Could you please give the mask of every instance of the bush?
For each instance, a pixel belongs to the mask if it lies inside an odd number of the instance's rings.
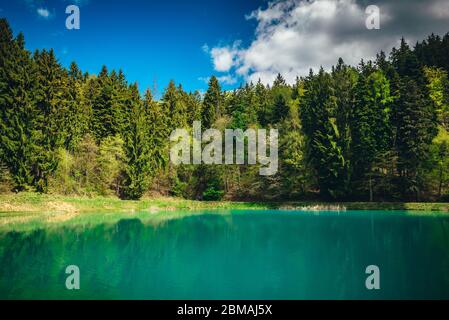
[[[212,187],[210,187],[204,191],[202,196],[203,200],[208,201],[218,201],[222,199],[224,194],[224,191],[222,190],[218,190]]]
[[[186,197],[186,196],[188,185],[186,182],[182,182],[177,176],[171,178],[171,184],[170,195],[176,197]]]

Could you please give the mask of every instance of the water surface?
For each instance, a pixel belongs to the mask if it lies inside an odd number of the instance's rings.
[[[155,223],[131,218],[112,223],[90,224],[50,227],[23,232],[12,231],[0,233],[0,298],[6,299],[321,299],[449,299],[449,216],[411,215],[401,212],[328,212],[246,211],[208,212]],[[80,269],[81,288],[75,292],[65,288],[65,267],[76,264]],[[365,286],[367,265],[377,265],[380,269],[380,290],[367,290]]]

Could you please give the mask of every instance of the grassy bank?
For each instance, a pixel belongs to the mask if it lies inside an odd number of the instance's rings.
[[[230,201],[210,202],[205,202],[166,197],[152,198],[145,198],[139,201],[125,201],[112,197],[84,197],[53,195],[43,195],[35,193],[21,193],[17,194],[0,194],[0,230],[28,229],[50,224],[55,225],[75,223],[97,223],[112,222],[128,217],[159,222],[183,215],[190,215],[202,210],[215,209],[229,210],[234,209],[250,210],[263,209],[306,210],[401,210],[427,212],[449,212],[449,203],[379,203],[357,202],[326,203],[322,202],[234,202]]]
[[[190,200],[167,197],[145,198],[138,201],[125,200],[121,200],[115,197],[86,197],[53,195],[49,195],[27,192],[15,194],[0,194],[0,212],[6,213],[11,212],[76,212],[80,213],[85,212],[111,211],[124,212],[147,211],[153,212],[158,211],[190,210],[213,209],[276,209],[299,210],[399,210],[422,211],[436,211],[449,212],[449,203],[379,202],[281,202],[246,202],[226,201],[210,202]]]

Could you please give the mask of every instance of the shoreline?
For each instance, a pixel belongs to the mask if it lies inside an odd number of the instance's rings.
[[[69,196],[49,194],[42,194],[31,192],[0,194],[0,213],[27,212],[70,212],[83,213],[95,211],[119,211],[123,212],[150,211],[148,212],[183,210],[226,209],[263,210],[272,209],[310,211],[335,211],[358,210],[378,210],[431,211],[449,212],[449,203],[423,202],[338,202],[312,201],[284,201],[274,202],[252,201],[201,201],[170,197],[143,198],[139,200],[122,200],[115,197],[99,196],[92,197],[82,196]]]
[[[436,215],[449,216],[449,203],[402,203],[336,202],[330,203],[313,201],[303,202],[243,202],[229,201],[207,202],[166,197],[144,198],[137,201],[123,200],[113,197],[96,197],[66,196],[25,192],[17,194],[0,194],[0,232],[21,231],[31,231],[44,228],[106,224],[116,223],[123,219],[139,219],[143,222],[157,225],[170,220],[204,213],[209,209],[214,214],[225,214],[230,210],[272,210],[311,211],[321,212],[328,211],[388,211],[392,212],[406,211],[414,214],[431,216]]]

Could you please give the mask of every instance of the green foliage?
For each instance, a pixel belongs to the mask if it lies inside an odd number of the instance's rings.
[[[306,137],[306,147],[308,160],[316,175],[321,195],[326,198],[335,198],[343,196],[345,192],[345,185],[347,161],[344,157],[344,146],[339,144],[340,138],[340,133],[338,129],[336,117],[337,104],[337,100],[334,94],[333,81],[332,76],[321,69],[317,75],[310,74],[305,81],[304,88],[305,91],[300,110],[303,131]]]
[[[356,68],[346,65],[341,58],[329,73],[321,69],[289,84],[279,73],[272,84],[248,83],[235,90],[223,91],[216,76],[211,77],[203,98],[198,91],[186,93],[182,86],[171,80],[160,100],[156,100],[148,89],[142,98],[136,85],[129,85],[121,70],[108,70],[105,65],[98,75],[83,73],[74,61],[67,70],[59,63],[52,50],[36,51],[33,56],[26,50],[23,34],[14,37],[6,19],[0,19],[0,185],[19,191],[33,188],[41,192],[88,195],[101,194],[115,194],[124,199],[138,199],[149,190],[181,197],[218,201],[221,197],[244,199],[298,199],[319,193],[323,199],[369,199],[442,198],[449,189],[449,123],[449,33],[443,37],[432,35],[412,48],[404,41],[387,56],[384,52],[378,53],[375,62],[363,62]],[[279,129],[279,169],[276,175],[267,177],[259,176],[258,165],[174,165],[169,162],[169,137],[172,130],[178,128],[189,129],[195,120],[201,120],[203,128]]]
[[[69,69],[67,87],[68,87],[67,110],[64,119],[64,128],[66,128],[66,133],[64,142],[64,146],[67,150],[74,151],[84,135],[88,133],[89,129],[89,120],[91,117],[91,113],[90,104],[87,103],[84,93],[86,83],[80,70],[75,62],[72,62]]]
[[[340,150],[342,163],[339,172],[340,189],[338,192],[339,196],[345,196],[350,193],[351,169],[352,164],[351,160],[351,143],[352,139],[351,134],[351,121],[355,100],[355,87],[359,76],[357,70],[344,64],[343,60],[340,58],[336,67],[332,69],[333,93],[336,103],[336,109],[332,111],[335,118],[335,123],[338,134],[336,137],[336,142]]]
[[[449,191],[449,133],[444,127],[440,126],[438,135],[434,139],[430,149],[432,161],[431,169],[430,174],[430,179],[434,181],[437,188],[437,196],[440,198]]]
[[[193,126],[193,121],[201,121],[202,103],[202,99],[200,94],[199,91],[195,91],[195,92],[187,94],[185,97],[187,106],[187,117],[189,126]]]
[[[173,177],[172,178],[171,185],[170,194],[175,197],[179,197],[183,198],[187,196],[188,183],[183,181],[177,175]]]
[[[208,89],[205,94],[203,102],[202,115],[202,125],[207,128],[211,128],[215,122],[217,118],[221,116],[224,110],[223,105],[223,99],[220,86],[218,80],[215,76],[212,76],[209,81],[209,85]]]
[[[43,192],[48,192],[48,180],[51,174],[57,169],[58,163],[56,150],[63,146],[68,129],[64,126],[67,113],[68,90],[67,88],[68,76],[66,71],[58,62],[54,54],[53,50],[48,51],[44,50],[41,52],[36,51],[34,55],[37,71],[37,86],[35,90],[36,96],[36,111],[34,114],[36,118],[36,129],[39,133],[37,143],[36,162],[34,168],[34,183],[38,191]]]
[[[83,138],[75,151],[74,176],[80,188],[85,188],[87,193],[90,193],[94,191],[98,180],[97,169],[98,145],[97,145],[93,136],[89,134],[83,137]]]
[[[419,199],[420,190],[423,185],[422,178],[423,170],[423,166],[429,158],[429,148],[433,139],[437,133],[437,124],[435,111],[430,100],[420,89],[415,81],[408,77],[404,77],[399,84],[399,96],[396,103],[395,114],[395,128],[396,134],[395,141],[395,145],[398,155],[398,172],[405,187],[404,192],[407,194],[415,194]]]
[[[124,143],[122,138],[118,135],[115,136],[109,136],[102,140],[98,149],[98,154],[96,159],[98,176],[98,183],[95,184],[100,194],[107,195],[112,189],[118,197],[121,193],[122,172],[124,171],[125,165]]]
[[[150,90],[147,90],[143,102],[144,115],[146,119],[146,126],[147,142],[149,146],[151,163],[150,166],[153,171],[164,168],[168,162],[168,138],[170,134],[168,111],[166,108],[166,104],[154,101]]]
[[[232,107],[229,107],[229,110],[232,116],[231,128],[236,129],[240,129],[245,130],[251,126],[257,125],[257,117],[256,110],[254,106],[256,102],[255,99],[255,93],[254,86],[250,85],[246,85],[245,87],[238,91],[232,94],[229,103]]]
[[[305,196],[310,185],[312,185],[313,178],[309,173],[309,169],[306,160],[306,152],[304,135],[302,133],[298,111],[299,97],[291,102],[288,115],[280,127],[280,154],[279,180],[280,188],[279,192],[282,198],[291,199],[296,199]]]
[[[38,141],[42,135],[39,131],[37,118],[39,113],[36,103],[35,90],[37,86],[36,66],[28,51],[24,50],[24,44],[23,35],[19,34],[18,38],[14,39],[6,19],[0,19],[0,136],[0,156],[2,161],[7,167],[12,177],[14,184],[14,190],[19,191],[25,190],[33,184],[33,168],[35,168],[36,156],[38,152]]]
[[[61,194],[67,195],[77,193],[77,186],[76,182],[73,178],[72,172],[74,167],[74,156],[70,152],[63,148],[59,148],[56,153],[56,158],[58,162],[58,168],[54,173],[49,180],[49,185],[52,191]]]
[[[209,188],[203,192],[203,197],[202,195],[203,200],[208,201],[218,201],[222,199],[223,197],[224,191],[220,190],[216,190],[215,188],[211,187]]]
[[[123,187],[121,191],[121,197],[124,199],[132,199],[136,200],[142,197],[148,186],[148,177],[152,170],[150,160],[151,150],[148,141],[148,124],[144,106],[139,96],[137,85],[131,85],[130,90],[132,95],[130,101],[129,110],[126,129],[124,131],[124,149],[126,166],[124,172]]]
[[[178,128],[183,128],[187,127],[187,105],[185,100],[185,96],[181,86],[176,87],[174,81],[170,81],[169,85],[165,91],[162,101],[165,104],[164,109],[168,111],[170,121],[169,122],[169,128],[175,129]]]
[[[351,130],[352,138],[351,142],[352,162],[352,180],[356,188],[365,192],[369,190],[369,200],[373,200],[373,180],[375,162],[383,156],[392,147],[392,130],[390,121],[391,115],[391,110],[393,99],[390,93],[390,89],[389,82],[382,71],[373,69],[370,66],[362,65],[362,69],[355,88],[355,102],[354,109],[351,116]]]
[[[447,130],[449,130],[449,82],[447,72],[443,70],[438,68],[428,67],[424,67],[424,72],[426,77],[427,83],[427,87],[429,91],[429,96],[435,106],[435,110],[437,114],[438,122]]]
[[[273,106],[272,115],[271,120],[272,118],[272,123],[278,123],[287,117],[289,113],[289,106],[291,91],[289,87],[274,87],[272,92],[273,98]]]

